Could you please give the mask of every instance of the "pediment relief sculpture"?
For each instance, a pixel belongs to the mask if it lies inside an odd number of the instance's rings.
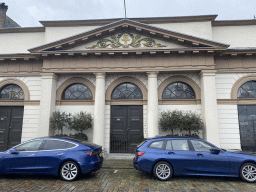
[[[100,40],[95,44],[90,47],[88,47],[88,49],[103,48],[128,48],[151,47],[166,47],[166,46],[156,42],[154,39],[147,37],[143,37],[140,35],[136,35],[130,32],[122,32],[107,38],[105,38]]]

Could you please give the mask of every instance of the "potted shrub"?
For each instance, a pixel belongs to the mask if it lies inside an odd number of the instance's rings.
[[[57,135],[64,135],[63,133],[63,129],[64,127],[68,127],[70,120],[70,114],[68,114],[65,112],[60,112],[59,110],[54,112],[53,112],[52,116],[50,118],[50,128],[55,132],[57,129],[58,133]]]
[[[166,132],[167,131],[171,131],[173,136],[174,134],[174,130],[176,130],[180,128],[182,121],[182,112],[177,110],[172,111],[168,110],[169,111],[161,112],[160,115],[161,115],[160,120],[160,126],[162,130],[162,131]]]
[[[174,134],[174,130],[180,130],[181,134],[179,135],[186,136],[195,137],[199,138],[199,131],[202,130],[203,126],[203,123],[199,115],[195,113],[190,111],[185,113],[181,111],[177,110],[172,111],[168,110],[169,111],[161,112],[160,122],[159,123],[162,130],[162,131],[166,132],[167,131],[171,131],[173,136]],[[189,133],[184,133],[184,131],[188,132]]]
[[[92,127],[92,117],[90,113],[82,112],[82,111],[78,113],[71,117],[71,119],[69,123],[69,128],[70,130],[74,130],[77,132],[73,135],[70,136],[77,138],[78,139],[87,140],[88,138],[87,136],[83,131],[88,129]]]

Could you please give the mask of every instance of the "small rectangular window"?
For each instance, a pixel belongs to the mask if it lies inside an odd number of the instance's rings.
[[[173,150],[172,143],[172,141],[170,139],[168,142],[167,140],[166,146],[166,150]]]
[[[187,140],[172,140],[172,144],[173,150],[185,151],[189,151],[189,147],[188,142]]]
[[[160,149],[162,149],[164,141],[156,141],[152,143],[148,146],[151,148]]]

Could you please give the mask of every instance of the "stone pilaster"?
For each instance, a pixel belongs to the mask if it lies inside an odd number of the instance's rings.
[[[100,145],[104,148],[105,132],[105,73],[95,73],[96,79],[95,99],[94,112],[94,122],[93,139],[93,143]]]
[[[202,70],[200,74],[201,82],[201,96],[202,114],[202,118],[205,126],[204,135],[205,139],[210,142],[219,147],[220,145],[219,129],[218,124],[217,102],[216,95],[216,87],[215,76],[216,70]]]
[[[39,123],[39,127],[38,136],[40,137],[52,135],[53,131],[49,129],[50,119],[51,113],[55,111],[56,93],[56,88],[57,76],[53,73],[43,73],[41,74],[42,78],[41,96],[40,105],[40,110]]]
[[[157,135],[159,135],[158,122],[158,93],[157,82],[157,78],[158,72],[149,72],[147,73],[148,77],[148,137],[154,137]]]

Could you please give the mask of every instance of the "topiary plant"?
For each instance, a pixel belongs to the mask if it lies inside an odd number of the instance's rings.
[[[81,112],[76,114],[73,116],[72,117],[69,123],[69,129],[71,130],[75,130],[77,134],[71,135],[72,136],[79,139],[87,140],[87,136],[83,131],[88,129],[92,127],[92,121],[93,121],[92,117],[90,113],[82,112],[81,110]]]
[[[53,112],[52,116],[50,118],[50,128],[55,131],[57,130],[58,131],[58,135],[63,135],[63,129],[64,127],[68,127],[70,120],[70,114],[68,114],[65,112],[60,112],[59,110],[54,112]]]
[[[203,127],[203,123],[199,115],[195,113],[190,111],[185,113],[181,111],[177,110],[172,111],[168,110],[169,111],[161,112],[160,115],[161,115],[159,123],[162,130],[163,131],[165,132],[170,130],[172,133],[173,136],[174,134],[174,130],[180,130],[181,134],[182,135],[196,137],[200,138],[199,137],[199,132]],[[181,133],[184,131],[188,131],[188,134]]]

